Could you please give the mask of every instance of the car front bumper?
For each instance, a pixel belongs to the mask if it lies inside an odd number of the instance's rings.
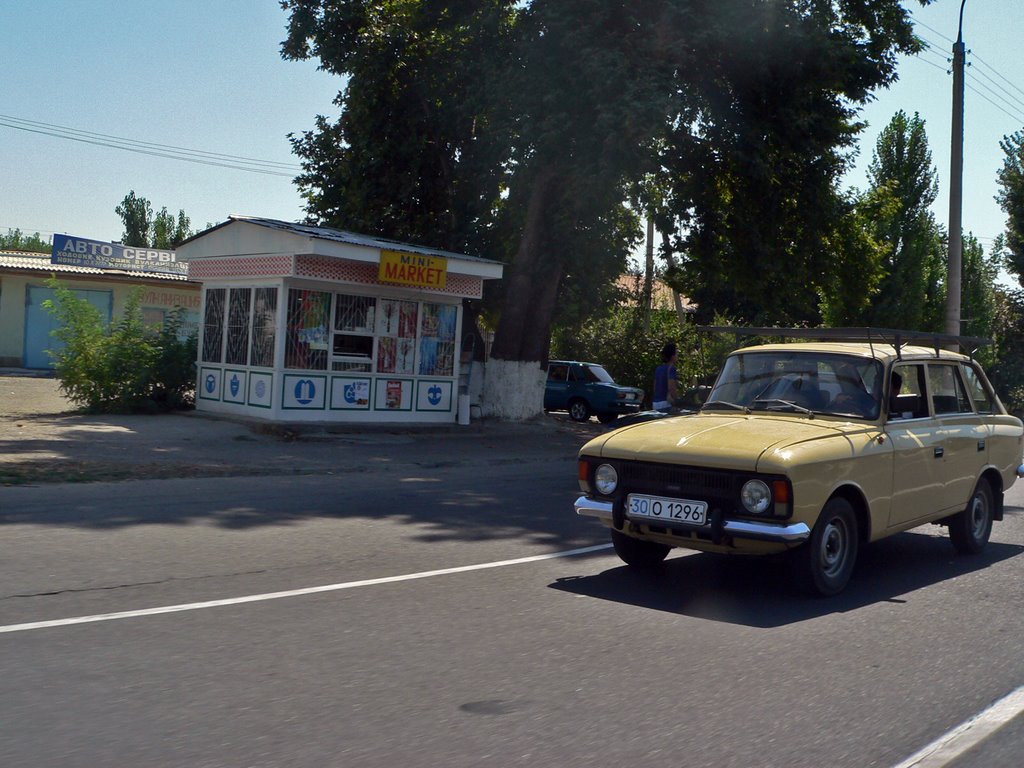
[[[797,544],[810,538],[810,528],[804,523],[777,523],[750,521],[725,520],[722,523],[722,533],[735,538],[791,544]],[[592,499],[586,496],[580,496],[575,503],[575,512],[582,516],[595,517],[610,525],[614,522],[613,502]]]

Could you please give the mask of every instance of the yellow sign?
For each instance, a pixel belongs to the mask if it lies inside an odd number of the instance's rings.
[[[437,289],[446,288],[447,262],[446,258],[396,251],[382,250],[379,271],[379,280],[383,282]]]

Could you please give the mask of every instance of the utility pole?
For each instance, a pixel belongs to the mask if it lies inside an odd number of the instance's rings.
[[[643,308],[642,313],[643,322],[642,326],[645,335],[649,330],[652,311],[654,274],[654,235],[655,229],[653,215],[649,214],[647,219],[645,272],[642,295]]]
[[[966,0],[962,0],[959,19],[958,38],[953,47],[953,90],[949,214],[949,242],[945,333],[960,336],[961,330],[962,240],[962,206],[964,89],[965,47],[962,37],[963,10]]]

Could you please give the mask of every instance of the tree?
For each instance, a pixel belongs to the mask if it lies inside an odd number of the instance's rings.
[[[122,244],[130,246],[145,247],[150,245],[149,234],[152,224],[152,209],[150,203],[147,199],[137,196],[132,189],[121,203],[116,206],[115,211],[122,219],[124,226],[124,232],[122,236]]]
[[[907,11],[887,0],[837,3],[768,3],[732,0],[715,4],[720,26],[692,76],[688,99],[673,121],[659,159],[670,188],[667,216],[658,223],[661,230],[672,233],[669,248],[681,258],[668,278],[698,305],[698,320],[707,321],[717,308],[728,307],[739,320],[759,324],[818,324],[820,298],[836,265],[835,238],[850,207],[836,189],[860,124],[854,122],[857,107],[867,101],[872,90],[895,79],[894,54],[918,50]]]
[[[1000,144],[1005,156],[998,177],[1000,188],[996,198],[1007,217],[1006,231],[1004,242],[1006,253],[1006,265],[1009,271],[1017,277],[1020,284],[1024,286],[1024,131],[1018,131],[1003,138]]]
[[[941,330],[944,302],[945,265],[943,236],[929,208],[938,196],[937,174],[933,166],[924,121],[916,114],[911,118],[900,110],[879,135],[868,172],[875,200],[883,199],[885,204],[871,206],[875,237],[887,246],[887,253],[882,265],[885,273],[866,319],[870,325],[915,330]]]
[[[996,291],[995,287],[999,270],[999,259],[994,255],[986,257],[978,240],[969,232],[963,239],[963,247],[961,301],[962,331],[963,335],[990,338],[994,332],[997,307]],[[987,364],[992,360],[982,360]]]
[[[115,212],[121,217],[125,228],[122,238],[122,244],[139,247],[151,247],[167,250],[173,249],[191,235],[190,220],[185,214],[184,210],[180,210],[176,219],[164,206],[154,217],[150,200],[137,196],[132,189],[121,203],[115,208]]]
[[[160,212],[156,214],[152,224],[152,236],[150,244],[155,248],[166,250],[172,250],[191,235],[190,221],[182,209],[176,218],[168,212],[167,208],[163,207]]]
[[[494,253],[488,234],[500,203],[513,121],[507,118],[500,73],[512,69],[512,45],[517,15],[510,0],[426,4],[417,0],[287,0],[281,4],[291,13],[282,55],[289,59],[319,58],[323,69],[347,78],[346,86],[334,101],[343,109],[336,123],[317,115],[315,129],[291,138],[295,152],[302,160],[303,172],[296,180],[305,199],[308,221],[470,253]]]
[[[708,313],[721,301],[765,315],[787,319],[816,318],[820,284],[832,258],[826,246],[841,207],[833,190],[843,163],[837,149],[852,144],[855,106],[895,77],[895,54],[918,49],[908,15],[897,0],[815,0],[698,2],[694,0],[554,0],[429,3],[419,0],[284,0],[291,19],[282,55],[291,58],[319,57],[323,69],[349,78],[336,102],[344,111],[335,125],[319,116],[316,129],[293,141],[305,169],[299,180],[311,219],[461,249],[474,243],[511,262],[497,294],[496,333],[487,383],[499,416],[520,417],[541,411],[541,368],[561,300],[578,276],[608,274],[626,258],[618,247],[634,238],[619,236],[629,188],[653,172],[675,184],[670,206],[687,279],[704,290]]]
[[[10,250],[43,253],[52,253],[52,244],[41,237],[39,231],[30,236],[22,233],[20,229],[8,229],[7,234],[0,234],[0,250]]]

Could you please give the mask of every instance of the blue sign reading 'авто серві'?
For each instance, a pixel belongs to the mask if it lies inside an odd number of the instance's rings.
[[[54,234],[51,263],[64,265],[144,272],[154,272],[187,275],[187,263],[179,263],[174,252],[144,247],[125,246],[121,244],[104,242],[61,234]]]

